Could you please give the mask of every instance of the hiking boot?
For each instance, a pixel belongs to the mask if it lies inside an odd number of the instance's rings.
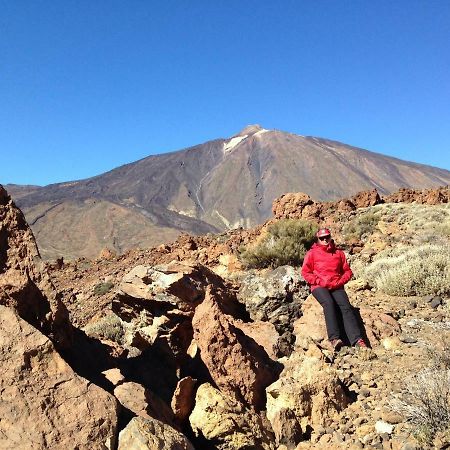
[[[368,348],[367,344],[365,342],[361,337],[354,345],[355,347],[364,348]]]
[[[341,339],[337,338],[338,339],[334,339],[330,340],[330,343],[332,347],[335,352],[339,351],[342,348],[343,344],[343,343]]]

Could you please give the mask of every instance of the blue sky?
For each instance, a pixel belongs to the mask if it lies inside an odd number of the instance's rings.
[[[0,183],[45,184],[89,177],[149,155],[175,150],[216,138],[231,136],[247,125],[254,123],[299,134],[326,137],[403,159],[450,169],[450,0],[420,0],[279,0],[275,1],[253,0],[70,0],[52,1],[0,0]]]

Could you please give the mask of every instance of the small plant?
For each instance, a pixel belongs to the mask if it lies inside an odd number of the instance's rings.
[[[414,435],[419,442],[430,446],[436,433],[448,430],[450,426],[450,369],[443,367],[430,367],[409,378],[406,383],[405,389],[405,393],[401,399],[395,399],[390,402],[390,406],[392,410],[400,414],[411,422],[415,429]]]
[[[243,265],[247,268],[264,268],[269,267],[273,268],[285,265],[301,265],[306,252],[313,242],[317,228],[314,224],[303,220],[287,219],[283,219],[269,226],[267,230],[267,235],[262,238],[255,246],[242,248],[240,250],[239,257]]]
[[[450,245],[426,245],[410,248],[398,248],[383,257],[381,255],[365,269],[364,277],[369,283],[388,295],[408,296],[415,295],[444,295],[450,292]]]
[[[359,239],[372,233],[379,221],[379,217],[371,211],[368,211],[363,214],[358,216],[350,222],[344,225],[342,232],[345,239]]]
[[[121,344],[124,336],[124,330],[123,325],[121,320],[116,314],[110,313],[92,324],[88,324],[84,329],[85,333],[89,336],[106,339],[116,342]]]
[[[95,286],[93,291],[95,295],[100,296],[105,294],[111,290],[114,286],[115,285],[111,282],[101,282],[103,283],[99,283]]]

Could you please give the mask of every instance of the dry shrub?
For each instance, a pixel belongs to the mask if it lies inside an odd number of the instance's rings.
[[[354,239],[360,239],[371,234],[375,229],[380,219],[378,215],[372,210],[368,210],[362,214],[357,216],[351,221],[345,224],[342,230],[343,237],[347,240]]]
[[[450,292],[450,245],[424,245],[413,248],[398,248],[394,251],[380,255],[375,261],[367,266],[364,273],[364,277],[369,283],[388,295],[408,296],[415,295],[444,295]]]
[[[89,336],[98,338],[107,339],[121,344],[124,336],[124,330],[123,325],[121,320],[116,314],[111,313],[107,315],[99,319],[99,320],[84,327],[84,332]]]
[[[276,222],[268,227],[267,234],[256,246],[240,248],[239,258],[245,268],[264,268],[269,267],[273,268],[285,265],[299,266],[302,262],[306,252],[313,243],[317,229],[316,225],[304,220],[284,219]]]
[[[436,434],[442,432],[448,432],[450,428],[450,348],[447,343],[442,350],[430,349],[431,366],[410,377],[406,380],[404,393],[401,399],[397,398],[390,401],[390,406],[392,410],[400,414],[409,421],[415,428],[414,433],[417,439],[422,443],[427,445],[431,445],[433,439]]]

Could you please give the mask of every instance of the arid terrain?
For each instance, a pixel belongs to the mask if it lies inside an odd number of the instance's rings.
[[[36,238],[43,259],[88,257],[96,258],[104,247],[120,254],[134,248],[145,248],[174,240],[183,233],[199,235],[255,226],[270,218],[273,200],[288,192],[304,192],[316,200],[328,201],[350,196],[359,191],[377,189],[380,195],[386,195],[402,188],[430,188],[450,184],[450,171],[409,162],[322,138],[303,136],[253,125],[228,138],[222,138],[170,153],[151,156],[88,179],[54,184],[43,187],[10,185],[5,187],[23,212]]]
[[[96,258],[42,260],[31,228],[6,191],[0,186],[0,372],[0,449],[220,449],[378,449],[395,450],[444,449],[450,447],[450,192],[448,186],[429,189],[374,190],[371,184],[368,190],[330,201],[306,193],[277,194],[264,223],[248,229],[237,229],[196,236],[185,233],[153,248],[133,249],[120,253],[107,246]],[[265,243],[273,225],[290,221],[330,227],[336,241],[346,252],[354,274],[346,289],[364,328],[368,349],[345,346],[335,354],[326,339],[322,310],[295,266],[250,268],[242,258],[243,250],[253,251]]]

